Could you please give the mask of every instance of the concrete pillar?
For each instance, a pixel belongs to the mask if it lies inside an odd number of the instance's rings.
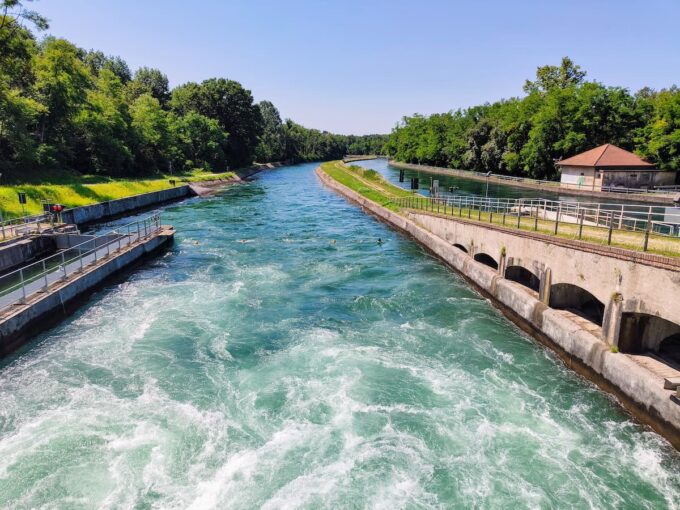
[[[507,260],[506,251],[505,247],[503,247],[500,252],[498,267],[498,272],[501,277],[504,277],[505,274],[505,270],[507,266]]]
[[[602,327],[602,331],[603,339],[609,344],[618,347],[622,316],[623,304],[623,296],[618,292],[613,294],[610,300],[607,304],[605,308]]]
[[[549,306],[550,300],[551,274],[551,269],[546,267],[543,271],[540,279],[539,292],[539,300],[544,304]]]

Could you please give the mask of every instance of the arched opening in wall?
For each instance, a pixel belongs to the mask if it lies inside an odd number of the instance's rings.
[[[653,353],[669,362],[680,366],[680,325],[657,316],[641,313],[622,313],[618,345],[620,351],[634,354]]]
[[[667,360],[680,367],[680,333],[671,336],[663,340],[660,344],[658,353],[660,357]]]
[[[540,279],[531,271],[521,266],[508,266],[505,271],[505,278],[509,280],[514,281],[523,285],[534,291],[538,292],[540,287]]]
[[[593,322],[602,327],[605,305],[600,301],[591,293],[585,289],[576,285],[563,283],[551,285],[550,292],[550,299],[549,306],[556,309],[562,309],[570,311]]]
[[[498,264],[492,257],[485,253],[478,253],[474,255],[474,260],[490,267],[497,270],[498,268]]]
[[[463,245],[455,243],[453,246],[466,253],[468,253],[468,251]]]

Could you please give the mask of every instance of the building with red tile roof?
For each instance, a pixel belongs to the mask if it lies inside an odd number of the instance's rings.
[[[662,185],[673,185],[675,176],[673,172],[661,172],[652,164],[644,160],[635,154],[611,144],[606,144],[557,162],[561,175],[562,186],[572,188],[577,187],[586,190],[600,191],[621,188],[631,188],[642,189]]]

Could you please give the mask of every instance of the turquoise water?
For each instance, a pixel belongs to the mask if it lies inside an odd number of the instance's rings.
[[[18,508],[677,508],[680,497],[680,456],[659,436],[633,422],[611,399],[567,369],[518,330],[454,274],[407,239],[396,234],[319,185],[309,164],[264,173],[252,183],[235,187],[214,198],[189,201],[167,209],[163,219],[178,227],[175,249],[95,295],[90,304],[0,367],[0,507]]]

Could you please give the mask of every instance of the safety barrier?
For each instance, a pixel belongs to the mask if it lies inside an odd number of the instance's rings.
[[[100,261],[107,258],[113,253],[119,253],[123,248],[157,233],[161,228],[161,218],[159,213],[155,213],[149,216],[105,233],[92,236],[85,241],[63,250],[55,254],[11,272],[0,277],[0,310],[4,310],[12,305],[25,303],[29,297],[37,292],[46,292],[52,283],[66,279],[71,275],[82,272],[89,265],[95,265]]]

